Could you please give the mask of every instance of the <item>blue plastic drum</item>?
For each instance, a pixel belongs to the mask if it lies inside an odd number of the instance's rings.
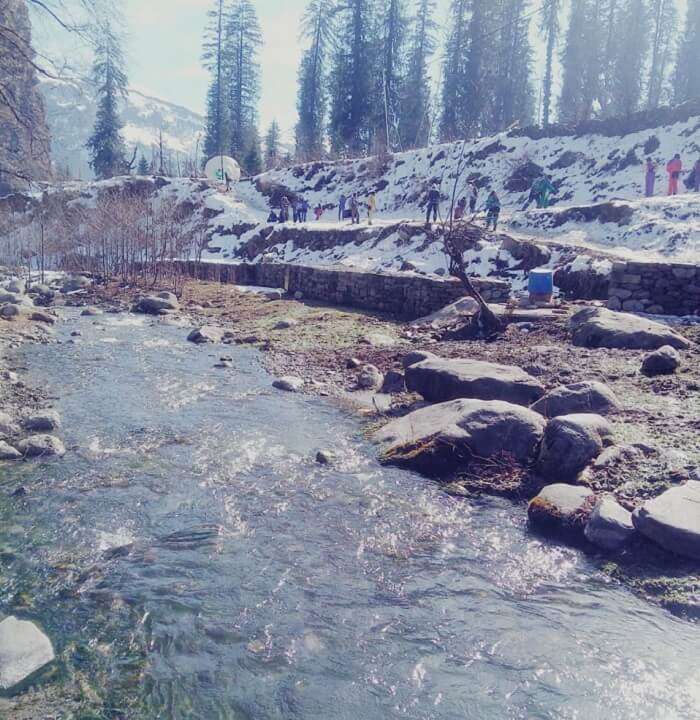
[[[548,269],[535,269],[530,272],[528,289],[530,294],[534,296],[551,296],[553,293],[553,271]]]

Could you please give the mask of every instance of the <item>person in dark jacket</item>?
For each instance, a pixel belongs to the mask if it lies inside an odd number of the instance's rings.
[[[283,196],[281,202],[280,218],[279,216],[280,223],[284,223],[288,222],[289,218],[290,201],[287,196]]]
[[[276,213],[271,209],[268,217],[267,220],[268,223],[274,223],[278,222],[278,217]]]
[[[469,195],[469,209],[472,216],[476,214],[476,207],[478,199],[478,193],[479,191],[477,185],[474,183],[470,183],[469,186],[468,197]]]
[[[352,224],[360,224],[360,218],[359,203],[356,195],[353,194],[350,199],[350,208],[351,214]]]
[[[430,217],[432,212],[433,218],[433,222],[437,221],[439,207],[441,196],[440,192],[437,186],[433,185],[428,193],[427,200],[426,225],[430,226]]]
[[[347,201],[346,195],[341,194],[339,201],[339,209],[338,220],[340,221],[344,220]]]
[[[654,190],[656,178],[656,166],[651,157],[647,157],[645,168],[645,197],[652,197],[654,194]]]
[[[461,197],[454,209],[453,216],[454,221],[459,221],[463,219],[465,212],[467,204],[467,197]]]
[[[486,224],[487,230],[493,224],[493,231],[496,231],[501,208],[501,204],[497,194],[494,189],[489,195],[485,205],[487,212]]]
[[[693,168],[694,176],[694,188],[695,192],[700,192],[700,158],[695,163]]]

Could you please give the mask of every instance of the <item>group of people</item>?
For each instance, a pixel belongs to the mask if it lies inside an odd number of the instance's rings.
[[[679,191],[679,183],[683,170],[683,164],[680,154],[676,153],[672,159],[666,164],[666,171],[669,177],[668,192],[669,196],[677,195]],[[646,197],[652,197],[654,193],[657,166],[652,157],[647,157],[645,169],[645,193]],[[691,171],[684,181],[686,188],[700,193],[700,159],[698,159],[693,166]]]
[[[286,223],[290,221],[290,213],[294,223],[307,223],[310,204],[304,197],[298,197],[291,201],[285,194],[280,201],[279,214],[271,208],[267,221],[270,223]],[[314,216],[318,222],[323,214],[323,208],[319,203],[314,209]]]
[[[353,224],[360,224],[360,208],[361,204],[357,194],[353,194],[348,198],[345,194],[341,194],[338,205],[338,220],[339,222],[345,219],[350,219]],[[369,226],[373,224],[373,219],[377,210],[377,201],[375,192],[371,191],[364,204],[366,209],[368,222]]]
[[[466,190],[466,194],[459,198],[454,208],[452,217],[455,222],[463,220],[467,212],[467,206],[473,219],[476,215],[479,192],[478,186],[472,182],[468,182]],[[486,212],[486,227],[496,231],[501,209],[501,203],[496,191],[492,190],[488,195],[484,205]],[[437,222],[440,203],[442,198],[441,193],[437,185],[433,185],[428,192],[426,199],[426,226],[430,228],[432,216],[432,222]]]

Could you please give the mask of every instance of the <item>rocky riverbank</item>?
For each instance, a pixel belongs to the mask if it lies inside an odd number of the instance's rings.
[[[381,315],[321,306],[272,291],[251,292],[216,283],[186,282],[178,299],[162,293],[165,316],[187,317],[183,336],[208,347],[215,373],[235,366],[226,345],[256,346],[279,391],[314,393],[346,402],[368,417],[367,433],[374,433],[382,459],[436,478],[452,495],[498,494],[529,502],[528,513],[533,530],[576,545],[599,558],[601,570],[670,608],[696,615],[700,608],[699,517],[692,513],[700,466],[700,450],[696,442],[700,413],[699,326],[688,323],[674,328],[591,305],[566,304],[553,311],[517,315],[503,308],[508,329],[492,342],[443,340],[445,328],[473,309],[468,300],[423,322],[403,323]],[[144,302],[133,294],[108,292],[102,301],[130,306]],[[145,304],[147,312],[161,312],[153,295]],[[333,462],[333,447],[319,455],[320,462]]]

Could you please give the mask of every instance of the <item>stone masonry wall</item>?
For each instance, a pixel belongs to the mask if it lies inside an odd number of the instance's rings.
[[[428,315],[458,299],[466,294],[457,279],[430,278],[400,273],[378,273],[346,268],[273,263],[245,264],[201,263],[182,261],[178,263],[185,275],[201,279],[241,285],[252,285],[275,288],[283,288],[291,294],[302,292],[305,298],[336,305],[380,311],[407,319],[414,319]],[[477,278],[473,278],[474,285],[488,302],[505,302],[510,294],[510,286],[506,281]]]
[[[609,309],[657,314],[680,315],[700,315],[700,265],[640,262],[615,262],[613,266],[611,277],[608,305]]]

